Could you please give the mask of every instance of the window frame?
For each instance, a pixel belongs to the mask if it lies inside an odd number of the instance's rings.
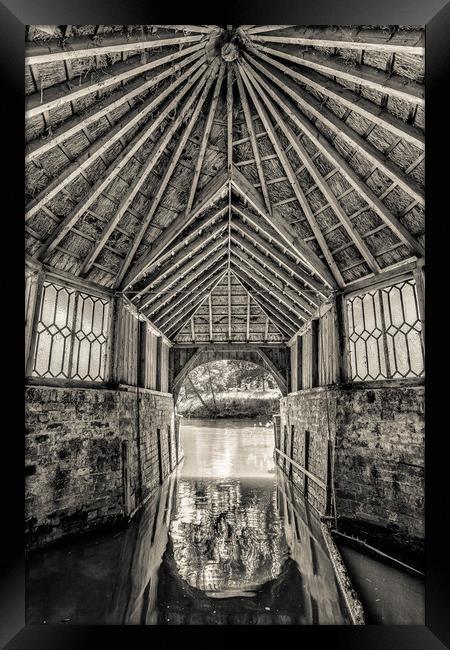
[[[41,269],[36,271],[38,275],[37,286],[34,297],[34,304],[32,308],[33,315],[32,322],[26,325],[31,328],[29,347],[27,351],[26,378],[34,383],[39,382],[63,383],[74,382],[79,385],[103,386],[110,381],[112,376],[115,302],[112,292],[98,289],[82,282],[73,281],[57,274],[50,273]],[[45,286],[46,282],[52,284],[75,293],[73,321],[70,326],[69,373],[65,376],[54,377],[47,375],[34,374],[36,360],[38,337],[38,327],[40,320]],[[74,327],[76,312],[76,305],[84,298],[79,294],[104,301],[108,306],[108,323],[103,334],[106,340],[104,344],[104,376],[95,380],[88,377],[83,379],[71,375],[74,350],[74,344],[77,332]]]
[[[425,340],[424,333],[425,329],[424,312],[424,283],[423,279],[424,265],[423,260],[418,260],[414,267],[403,272],[399,271],[397,275],[393,274],[388,277],[378,281],[374,278],[373,284],[367,283],[357,289],[352,290],[350,285],[342,294],[341,312],[344,331],[343,339],[345,343],[342,353],[346,381],[350,383],[375,384],[382,382],[408,382],[423,381],[425,377]],[[357,297],[361,297],[370,292],[381,292],[388,288],[409,281],[413,281],[417,308],[417,315],[421,325],[420,333],[423,355],[423,371],[421,375],[411,374],[404,376],[381,376],[376,379],[369,377],[365,379],[353,378],[353,371],[351,361],[350,344],[350,328],[348,316],[348,301]],[[384,342],[387,338],[387,332],[383,329],[382,336]],[[379,301],[383,304],[383,298],[380,293]],[[387,368],[389,362],[387,357]]]

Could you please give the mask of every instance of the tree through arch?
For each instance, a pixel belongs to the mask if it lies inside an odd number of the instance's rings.
[[[229,349],[225,347],[174,349],[174,376],[172,390],[175,402],[178,398],[180,389],[189,372],[201,365],[220,360],[238,360],[250,362],[262,368],[272,375],[274,381],[280,390],[283,397],[287,394],[287,376],[289,361],[286,348],[259,348]]]

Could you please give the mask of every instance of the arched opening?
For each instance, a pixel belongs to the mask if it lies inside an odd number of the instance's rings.
[[[177,413],[187,418],[253,418],[259,421],[266,420],[279,410],[279,400],[282,395],[275,376],[262,365],[251,361],[232,359],[223,359],[200,364],[189,371],[180,387],[176,404]]]

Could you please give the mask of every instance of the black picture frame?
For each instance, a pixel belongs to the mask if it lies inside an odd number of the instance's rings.
[[[203,7],[189,3],[177,9],[172,3],[107,0],[3,0],[0,4],[0,49],[2,126],[1,219],[0,223],[2,262],[3,316],[0,320],[3,327],[2,347],[3,375],[7,381],[1,393],[3,398],[2,457],[2,516],[4,549],[1,554],[0,613],[0,642],[8,649],[65,650],[105,646],[111,642],[130,647],[162,640],[166,645],[196,639],[204,647],[210,643],[228,645],[236,632],[233,628],[163,628],[108,626],[25,626],[25,604],[23,430],[24,413],[22,368],[23,340],[22,334],[23,256],[23,209],[24,163],[23,159],[24,27],[28,24],[141,24],[173,22],[174,18],[189,23],[325,24],[332,25],[426,25],[426,194],[427,216],[427,291],[426,472],[426,624],[422,626],[315,626],[291,629],[293,643],[311,643],[337,649],[434,650],[450,646],[450,583],[448,539],[445,531],[448,520],[448,463],[445,444],[448,437],[447,412],[448,340],[445,313],[447,277],[444,266],[448,259],[448,213],[450,181],[447,170],[449,117],[448,98],[449,79],[450,5],[443,0],[349,0],[341,3],[334,0],[246,0],[242,5],[225,3]],[[287,632],[277,627],[268,629],[259,627],[251,630],[239,628],[237,635],[252,644],[260,642],[289,642],[277,638]]]

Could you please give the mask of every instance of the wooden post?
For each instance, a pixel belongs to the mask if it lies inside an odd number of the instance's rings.
[[[147,366],[147,341],[148,327],[146,321],[139,321],[139,332],[138,355],[138,386],[145,388],[147,387],[147,374],[146,370]]]
[[[311,322],[311,387],[317,387],[319,384],[319,362],[318,347],[319,325],[319,319],[313,319]]]
[[[163,345],[162,337],[157,337],[157,344],[156,367],[156,390],[161,392],[161,388],[162,382],[161,383],[162,366],[162,343]]]
[[[30,289],[30,300],[25,318],[26,334],[25,363],[25,372],[26,376],[31,376],[34,368],[34,363],[36,351],[37,332],[37,328],[39,321],[43,294],[44,272],[39,270],[30,280],[33,286]]]
[[[297,336],[297,360],[296,358],[297,366],[297,383],[296,390],[298,391],[303,388],[303,336]]]
[[[350,365],[348,331],[348,324],[346,308],[346,298],[343,294],[336,296],[335,305],[335,325],[337,333],[335,350],[336,360],[336,381],[339,383],[344,383],[349,381],[351,376]]]
[[[418,311],[422,326],[422,336],[423,344],[425,341],[425,268],[424,263],[418,263],[417,267],[414,272],[414,278],[416,286],[416,292],[418,304]],[[421,259],[420,262],[424,262]]]

